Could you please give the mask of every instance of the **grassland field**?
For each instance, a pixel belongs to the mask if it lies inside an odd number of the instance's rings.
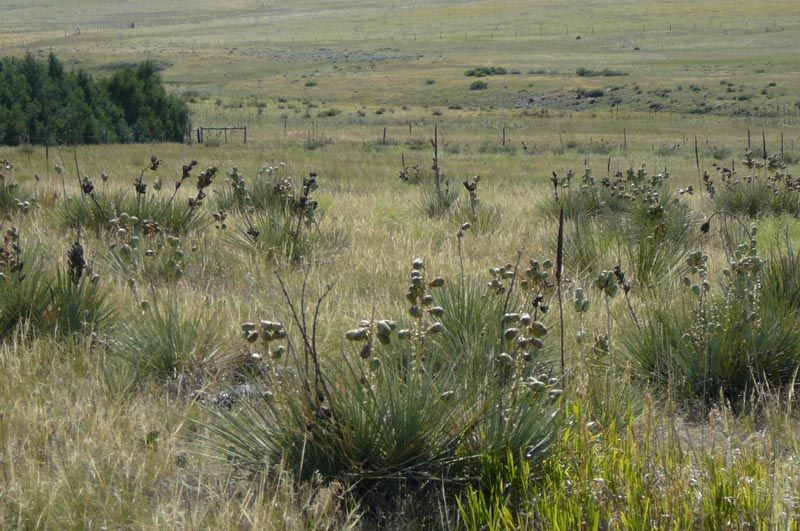
[[[457,284],[463,265],[469,281],[486,285],[489,269],[531,257],[556,259],[558,223],[550,177],[574,169],[573,189],[588,167],[597,180],[644,165],[649,176],[669,172],[666,189],[687,206],[690,234],[675,247],[681,264],[689,250],[700,249],[708,256],[711,283],[716,287],[731,259],[725,224],[703,238],[699,225],[720,208],[703,188],[703,171],[723,188],[715,164],[747,173],[742,159],[747,148],[782,154],[786,173],[797,173],[800,162],[800,6],[794,1],[688,0],[499,1],[200,0],[0,0],[0,54],[56,54],[68,65],[100,76],[146,59],[157,62],[169,90],[187,97],[194,127],[247,126],[248,134],[207,132],[202,146],[193,130],[184,144],[0,147],[20,196],[36,198],[32,209],[0,217],[0,228],[18,227],[22,250],[39,247],[42,271],[62,271],[77,230],[66,220],[67,203],[94,208],[79,187],[81,175],[92,179],[97,197],[133,193],[133,180],[145,169],[149,197],[165,201],[189,160],[219,169],[194,227],[180,235],[180,275],[120,263],[114,233],[82,227],[81,243],[114,316],[101,329],[66,339],[52,331],[18,332],[0,340],[0,528],[214,528],[225,529],[386,528],[677,529],[796,529],[800,520],[796,400],[792,383],[747,396],[743,407],[723,401],[706,408],[638,378],[621,335],[634,332],[630,311],[646,320],[651,299],[685,306],[678,266],[663,269],[656,287],[637,284],[639,267],[613,216],[586,225],[600,237],[586,259],[575,219],[566,223],[568,307],[575,287],[582,286],[594,303],[583,319],[565,318],[569,373],[559,407],[563,417],[549,460],[536,470],[522,502],[512,488],[473,521],[456,503],[467,491],[446,484],[420,501],[408,490],[378,509],[357,496],[359,482],[347,477],[300,479],[289,461],[271,460],[262,474],[235,467],[205,442],[219,406],[191,399],[199,393],[216,397],[242,382],[231,374],[248,348],[239,324],[273,318],[298,333],[275,272],[297,293],[307,268],[241,241],[252,219],[230,207],[224,224],[212,218],[230,192],[230,171],[236,166],[248,183],[292,177],[297,187],[310,172],[318,172],[316,243],[307,283],[312,294],[336,285],[321,306],[319,347],[331,360],[351,350],[343,334],[363,319],[404,318],[409,265],[422,256],[426,270]],[[189,345],[170,335],[174,350],[187,353],[170,374],[126,386],[113,354],[160,305],[192,321]],[[424,181],[432,179],[434,127],[438,131],[439,165],[459,201],[442,215],[426,216],[425,186],[405,183],[397,175],[417,165]],[[762,258],[800,236],[797,214],[759,214],[744,222],[758,226],[757,248]],[[632,279],[631,302],[617,294],[605,309],[593,279],[619,263]],[[455,235],[469,216],[468,194],[461,183],[480,175],[480,205],[495,213],[488,226],[475,226],[461,239]],[[542,363],[558,367],[557,317],[551,313]],[[591,342],[613,328],[611,357],[592,357]],[[503,67],[503,75],[466,76],[476,67]],[[197,190],[187,184],[175,195],[182,206]],[[156,171],[148,171],[152,155],[164,161]],[[572,339],[585,329],[586,345]]]

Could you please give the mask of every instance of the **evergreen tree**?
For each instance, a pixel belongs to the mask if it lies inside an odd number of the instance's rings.
[[[182,141],[190,126],[188,107],[182,99],[167,94],[155,65],[150,62],[118,72],[105,82],[98,83],[84,70],[68,72],[52,52],[46,61],[38,61],[30,53],[21,59],[12,57],[0,60],[0,144],[13,145],[27,142],[39,144],[70,144],[124,142]]]

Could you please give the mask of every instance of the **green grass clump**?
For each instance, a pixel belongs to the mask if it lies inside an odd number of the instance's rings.
[[[172,199],[161,195],[147,194],[144,199],[137,198],[135,194],[118,191],[106,193],[96,193],[94,201],[86,196],[71,196],[59,205],[57,216],[61,227],[68,229],[81,228],[99,235],[113,228],[115,219],[130,219],[132,230],[140,233],[145,230],[145,222],[149,220],[155,222],[162,228],[174,234],[185,234],[193,230],[200,229],[211,223],[202,209],[189,207],[186,203],[186,199]]]
[[[472,82],[469,86],[469,90],[475,91],[484,90],[488,88],[488,83],[484,81],[478,80]]]
[[[800,182],[787,172],[784,163],[777,154],[760,159],[749,149],[745,154],[742,163],[749,175],[740,177],[730,169],[716,165],[721,185],[717,187],[706,172],[703,178],[705,187],[718,210],[733,214],[754,218],[765,215],[777,215],[786,214],[796,217],[800,217]]]
[[[455,189],[451,189],[447,181],[438,186],[435,182],[423,182],[420,187],[416,204],[419,211],[429,218],[437,218],[449,213],[456,203],[458,198],[458,193]]]
[[[83,247],[75,243],[70,254],[69,271],[63,272],[59,269],[54,273],[47,267],[48,255],[41,244],[31,244],[23,252],[17,231],[10,229],[6,232],[4,244],[0,251],[0,340],[6,340],[21,332],[29,332],[35,335],[52,334],[59,338],[67,339],[93,332],[104,330],[112,322],[113,310],[106,288],[101,287],[99,276],[92,276],[86,269],[86,263],[82,258]]]
[[[184,308],[175,300],[142,304],[141,313],[134,311],[120,332],[107,367],[107,378],[118,383],[116,391],[130,390],[150,379],[162,381],[183,377],[192,379],[197,386],[208,374],[220,369],[224,356],[223,343],[224,337],[219,328],[209,321],[209,314],[214,308],[210,305],[198,305],[192,308]]]
[[[253,178],[250,183],[235,165],[228,173],[228,186],[224,187],[215,194],[213,203],[216,209],[228,212],[232,211],[249,212],[277,211],[285,207],[288,195],[292,192],[294,185],[293,180],[281,178],[279,174],[282,165],[273,166],[265,165],[258,170],[257,176]]]

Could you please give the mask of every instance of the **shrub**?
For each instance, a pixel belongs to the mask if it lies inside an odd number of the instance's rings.
[[[316,136],[310,137],[303,143],[305,149],[311,151],[324,147],[333,143],[333,140],[328,137],[324,135],[320,135]]]
[[[505,75],[508,73],[506,68],[500,67],[487,67],[477,67],[470,69],[465,72],[465,76],[470,77],[483,77],[497,75]]]
[[[576,75],[583,77],[600,77],[598,76],[609,77],[626,76],[629,74],[625,71],[613,70],[609,69],[597,70],[588,69],[583,67],[579,67],[576,71]]]
[[[488,83],[487,83],[483,81],[477,80],[473,82],[472,82],[469,87],[470,90],[484,90],[488,88]]]
[[[324,110],[318,112],[317,116],[320,117],[334,117],[340,114],[341,110],[333,108],[328,109]]]
[[[409,149],[415,151],[419,151],[427,148],[429,143],[426,139],[422,138],[413,138],[406,141],[405,146]]]
[[[577,91],[578,96],[582,98],[596,98],[603,97],[605,94],[604,90],[600,89],[588,89],[578,88]]]
[[[485,154],[506,154],[513,155],[517,153],[517,148],[513,145],[509,143],[505,145],[500,144],[487,140],[482,143],[479,148],[479,152]]]

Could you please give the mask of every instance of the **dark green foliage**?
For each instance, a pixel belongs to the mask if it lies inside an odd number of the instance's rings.
[[[181,99],[167,94],[155,64],[151,62],[144,62],[135,69],[126,69],[117,73],[103,84],[110,100],[122,110],[126,122],[130,128],[135,142],[166,141],[181,142],[189,129],[189,112],[186,103]]]
[[[484,90],[488,88],[488,83],[487,83],[483,81],[477,80],[472,82],[469,86],[470,90]]]
[[[597,98],[605,96],[605,91],[601,89],[588,89],[578,88],[577,91],[578,96],[584,98]]]
[[[583,77],[609,77],[626,76],[629,74],[624,71],[614,70],[606,68],[602,70],[594,70],[581,67],[576,70],[576,75]]]
[[[154,64],[148,62],[119,72],[106,82],[98,83],[84,71],[67,72],[52,52],[47,61],[38,61],[30,53],[21,59],[12,57],[0,60],[0,145],[37,144],[88,144],[122,142],[181,141],[189,128],[188,108],[183,100],[166,94]]]
[[[496,66],[489,67],[483,66],[481,67],[477,67],[470,69],[465,72],[465,76],[470,77],[483,77],[497,75],[505,75],[508,73],[506,68],[500,67],[494,67]]]

